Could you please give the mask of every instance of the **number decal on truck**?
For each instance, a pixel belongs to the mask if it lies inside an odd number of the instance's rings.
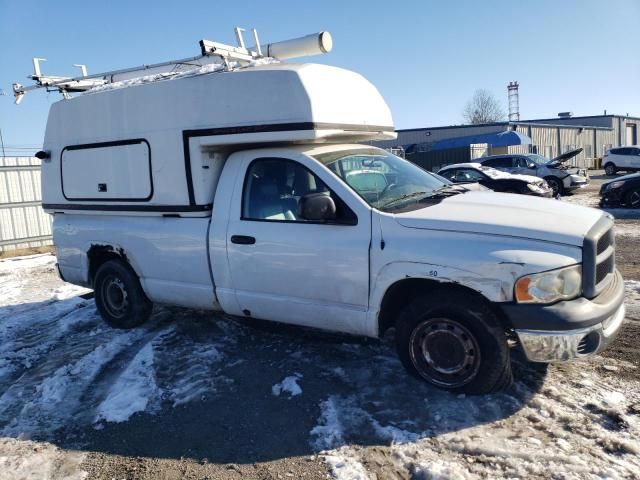
[[[428,275],[432,277],[437,277],[438,275],[438,271],[436,270],[432,270],[428,272]]]

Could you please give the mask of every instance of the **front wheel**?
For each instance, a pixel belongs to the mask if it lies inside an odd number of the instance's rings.
[[[552,190],[553,196],[555,197],[559,195],[563,195],[564,191],[563,185],[562,183],[558,178],[554,177],[547,177],[545,179],[547,183]]]
[[[396,328],[396,346],[403,365],[411,374],[442,389],[469,394],[483,394],[498,391],[510,385],[512,381],[510,355],[505,333],[494,314],[482,300],[462,291],[449,292],[438,290],[417,298],[408,305],[398,318]]]
[[[613,176],[617,173],[617,169],[615,165],[611,163],[610,163],[605,166],[605,174],[608,176]]]
[[[102,317],[109,325],[115,328],[128,329],[139,326],[149,318],[152,308],[152,303],[146,296],[135,273],[128,264],[120,260],[109,260],[99,267],[95,277],[94,288],[96,306]]]
[[[637,188],[626,193],[625,198],[625,202],[628,207],[633,208],[640,208],[640,188]]]

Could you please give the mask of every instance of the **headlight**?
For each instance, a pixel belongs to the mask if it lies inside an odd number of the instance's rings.
[[[606,190],[610,190],[622,187],[625,183],[625,181],[615,181],[608,184]]]
[[[542,186],[534,184],[527,184],[528,189],[533,192],[538,193],[543,193],[544,191],[544,189],[542,187]]]
[[[582,286],[581,265],[573,266],[541,273],[524,276],[517,280],[515,286],[515,298],[518,303],[540,303],[545,304],[554,302],[560,300],[566,300],[574,298],[581,294]]]

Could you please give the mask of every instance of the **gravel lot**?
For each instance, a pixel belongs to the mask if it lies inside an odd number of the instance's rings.
[[[540,369],[514,358],[516,382],[507,392],[483,397],[463,397],[442,392],[407,377],[394,353],[392,333],[380,342],[255,321],[249,322],[203,312],[167,307],[156,308],[151,322],[135,331],[111,331],[99,318],[87,291],[61,282],[56,276],[53,256],[41,255],[0,261],[0,478],[129,479],[290,479],[568,478],[640,478],[640,211],[612,210],[617,226],[617,261],[626,281],[629,311],[623,333],[606,353],[585,361]],[[597,206],[597,190],[604,177],[596,175],[589,187],[563,201]]]

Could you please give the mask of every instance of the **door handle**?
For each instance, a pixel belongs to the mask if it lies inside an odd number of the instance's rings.
[[[256,240],[255,238],[251,236],[237,235],[232,235],[230,239],[232,243],[237,244],[246,245],[250,245],[255,244]]]

